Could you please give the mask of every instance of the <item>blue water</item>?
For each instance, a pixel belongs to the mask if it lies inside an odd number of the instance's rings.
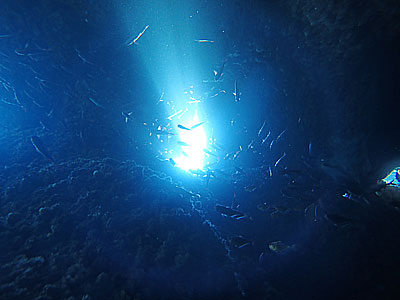
[[[397,294],[400,193],[395,168],[399,167],[399,135],[397,114],[399,110],[399,6],[385,1],[379,3],[292,1],[143,1],[12,1],[4,0],[0,15],[0,299],[395,299]]]

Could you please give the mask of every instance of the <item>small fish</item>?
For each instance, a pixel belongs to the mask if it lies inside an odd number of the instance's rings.
[[[44,145],[39,137],[35,136],[31,136],[30,140],[36,151],[42,155],[42,156],[51,161],[54,162],[54,160],[50,154],[48,150]]]
[[[171,136],[175,136],[178,134],[171,132],[166,131],[158,130],[154,132],[156,135],[164,135]]]
[[[250,193],[255,191],[257,189],[257,185],[250,185],[248,186],[247,186],[243,189],[247,192],[251,192]]]
[[[42,130],[46,130],[50,131],[51,130],[47,127],[48,126],[44,124],[43,121],[39,121],[40,125],[42,126]]]
[[[237,80],[235,80],[234,86],[234,90],[233,94],[234,96],[234,100],[237,102],[241,101],[240,100],[241,93],[238,88]]]
[[[20,107],[22,109],[26,112],[27,110],[24,104],[22,103],[17,95],[17,94],[14,88],[12,88],[13,93],[14,95],[14,99],[16,102]]]
[[[265,260],[266,260],[266,254],[263,252],[261,252],[259,256],[258,261],[259,265],[263,265]]]
[[[277,213],[284,213],[289,210],[288,209],[287,207],[275,206],[274,204],[273,206],[269,205],[266,203],[261,203],[257,204],[257,209],[260,211],[265,212],[271,215],[272,216]]]
[[[215,178],[215,175],[213,174],[214,172],[210,169],[208,169],[206,175],[206,184],[208,187],[209,183],[210,180],[212,176],[213,177]]]
[[[268,247],[270,250],[278,254],[283,252],[283,251],[292,249],[295,250],[296,246],[295,244],[291,245],[287,245],[285,244],[281,241],[273,241],[275,242],[271,242]]]
[[[246,239],[242,236],[236,236],[230,239],[229,238],[229,242],[232,246],[240,249],[248,245],[252,244],[252,241]]]
[[[286,206],[282,205],[274,205],[269,207],[267,212],[271,214],[269,215],[272,216],[276,214],[285,214],[291,211],[292,211],[292,209]],[[296,209],[295,210],[296,212]]]
[[[164,101],[163,96],[164,96],[164,92],[162,92],[161,96],[159,98],[156,103],[157,106],[159,103]]]
[[[257,204],[257,209],[263,212],[267,212],[269,210],[269,206],[265,203],[261,203]]]
[[[271,166],[269,166],[269,176],[272,177],[272,175],[273,175]]]
[[[262,146],[269,137],[271,133],[270,130],[264,139],[263,139],[261,144]]]
[[[223,169],[214,169],[214,172],[219,174],[223,176],[228,179],[229,178],[231,178],[231,174],[225,170]]]
[[[207,149],[203,149],[204,152],[209,155],[216,157],[219,157],[217,155],[213,153],[209,150]]]
[[[286,128],[285,130],[284,130],[277,136],[276,141],[277,142],[287,130]]]
[[[270,144],[269,147],[271,150],[274,143],[275,139],[273,139]]]
[[[196,99],[192,97],[190,97],[190,99],[191,101],[186,102],[189,104],[195,104],[203,102],[202,101],[198,99]]]
[[[188,110],[188,108],[187,108],[183,111],[182,112],[182,113],[178,115],[178,117],[176,118],[180,119],[181,119],[181,118]]]
[[[241,174],[244,175],[245,174],[244,170],[240,167],[235,166],[235,169],[237,174]]]
[[[235,152],[229,152],[231,153],[227,153],[224,157],[224,160],[229,160],[227,159],[231,160],[231,158]]]
[[[178,124],[177,127],[184,130],[190,131],[191,129],[180,124]]]
[[[195,170],[191,169],[189,169],[189,172],[195,175],[204,176],[206,173],[200,169]]]
[[[42,108],[46,108],[46,107],[40,104],[34,100],[32,98],[32,103],[36,105],[37,107]]]
[[[168,159],[172,166],[175,167],[176,166],[176,162],[171,158]]]
[[[84,56],[82,56],[81,52],[76,48],[74,48],[77,53],[78,57],[85,63],[92,65],[96,65],[95,64],[86,59]]]
[[[277,166],[282,159],[286,156],[286,155],[285,151],[282,156],[277,160],[274,166],[274,167],[278,167]]]
[[[263,123],[263,124],[259,130],[258,133],[258,135],[259,137],[262,132],[266,123],[266,119]]]
[[[217,204],[216,207],[216,211],[217,211],[223,215],[228,216],[237,220],[242,219],[246,217],[246,215],[229,207]]]
[[[149,25],[146,25],[144,29],[132,40],[126,45],[128,46],[132,46],[130,45],[136,44],[136,43],[139,39],[145,32],[149,27]]]
[[[122,115],[125,119],[125,123],[128,123],[128,121],[133,119],[133,117],[131,117],[132,112],[123,112],[121,113]]]
[[[242,152],[242,149],[240,145],[239,147],[240,149],[234,153],[232,160],[236,160],[241,152]]]
[[[208,145],[210,146],[210,147],[217,151],[225,151],[223,149],[216,144],[214,143]]]
[[[222,76],[223,76],[224,66],[225,66],[226,60],[224,60],[221,66],[218,71],[216,70],[214,70],[214,77],[215,81],[217,81],[221,80]]]
[[[184,146],[185,147],[190,145],[182,141],[177,141],[177,144],[181,146]]]
[[[214,43],[215,41],[207,39],[196,39],[198,40],[194,40],[195,42],[200,43]]]
[[[300,169],[291,169],[287,167],[285,167],[279,171],[282,175],[289,175],[304,174],[304,170]]]
[[[328,214],[328,213],[324,215],[324,218],[330,222],[336,227],[350,224],[353,220],[347,217],[336,214]]]
[[[223,147],[222,145],[218,143],[215,140],[211,142],[210,146],[214,148],[215,150],[220,151],[225,151],[224,145]]]
[[[322,219],[321,216],[321,210],[322,210],[320,206],[321,206],[320,200],[314,202],[307,206],[304,210],[304,215],[306,219],[307,220],[311,222],[318,222]]]
[[[192,130],[204,124],[206,122],[202,121],[204,122],[201,122],[190,127],[191,131]]]
[[[314,202],[313,202],[304,209],[304,215],[307,220],[312,221],[310,220],[315,221],[314,211],[315,207],[317,204]]]
[[[254,139],[248,144],[247,149],[248,150],[249,150],[255,147],[253,147]]]
[[[239,206],[237,199],[237,197],[236,192],[233,192],[233,196],[231,204],[232,209],[233,208],[238,208]]]
[[[181,113],[182,113],[183,110],[178,110],[180,111],[176,112],[173,114],[167,117],[167,119],[172,120],[172,118],[176,116]]]
[[[162,162],[169,161],[169,159],[166,159],[161,156],[157,155],[156,158],[158,160]]]
[[[104,106],[95,101],[93,98],[89,97],[88,99],[94,104],[98,107],[103,108],[104,110]]]
[[[317,222],[319,220],[320,220],[319,214],[320,215],[319,211],[321,210],[320,207],[319,203],[318,205],[317,203],[314,207],[314,222]]]
[[[9,102],[3,99],[0,99],[0,101],[8,105],[15,106],[15,107],[19,107],[20,106],[14,103]]]
[[[308,148],[308,152],[309,156],[312,156],[312,144],[310,140]]]

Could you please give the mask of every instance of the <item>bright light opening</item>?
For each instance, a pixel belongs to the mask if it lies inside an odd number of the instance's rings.
[[[203,125],[195,128],[191,130],[181,130],[179,134],[180,141],[184,142],[179,145],[180,149],[177,153],[182,154],[174,159],[178,167],[186,171],[191,170],[196,170],[204,168],[204,164],[205,152],[203,151],[207,146],[207,139],[205,131]],[[197,111],[195,111],[193,119],[190,121],[185,123],[184,125],[190,127],[195,125],[200,122],[198,116]]]
[[[386,184],[391,184],[391,186],[393,186],[400,187],[400,167],[397,167],[389,173],[386,177],[382,179]]]

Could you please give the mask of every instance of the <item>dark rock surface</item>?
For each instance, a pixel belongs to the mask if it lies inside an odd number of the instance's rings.
[[[14,178],[14,184],[9,182],[7,190],[3,193],[1,202],[2,228],[0,235],[1,271],[1,294],[4,299],[34,299],[50,298],[66,299],[71,296],[79,299],[87,295],[90,299],[171,298],[191,298],[226,297],[226,290],[233,290],[230,294],[233,298],[237,292],[225,251],[210,229],[197,214],[192,211],[190,195],[175,185],[167,178],[131,161],[119,162],[112,159],[94,160],[81,159],[53,166],[33,168],[29,173],[29,179],[21,180]]]

